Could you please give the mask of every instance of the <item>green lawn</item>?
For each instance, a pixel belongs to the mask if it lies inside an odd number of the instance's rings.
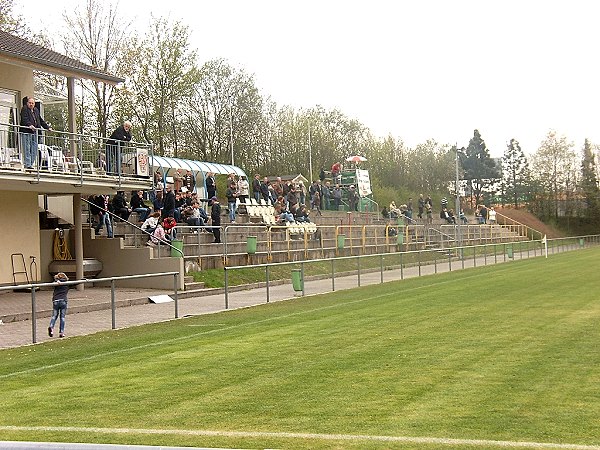
[[[425,277],[255,307],[59,341],[0,352],[0,440],[26,440],[250,448],[494,448],[494,444],[455,444],[369,440],[365,436],[398,436],[600,445],[600,248],[572,252]],[[284,433],[364,436],[360,438],[288,436]],[[203,435],[203,431],[263,433],[255,435]],[[9,426],[50,428],[13,429]]]

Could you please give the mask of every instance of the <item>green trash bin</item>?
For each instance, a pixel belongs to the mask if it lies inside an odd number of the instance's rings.
[[[508,246],[507,247],[507,254],[508,258],[513,258],[514,256],[513,251],[513,247],[514,246],[510,245]]]
[[[248,236],[247,239],[247,253],[250,254],[254,254],[256,253],[257,245],[257,237],[255,236]]]
[[[579,240],[579,245],[582,249],[584,246],[584,240],[585,239],[581,238]]]
[[[172,248],[171,249],[171,257],[182,257],[183,247],[183,241],[181,240],[175,240],[171,241]],[[181,253],[178,251],[179,249]]]
[[[303,282],[302,273],[301,269],[293,269],[291,274],[292,278],[292,284],[294,291],[299,292],[303,291]]]
[[[399,245],[403,245],[404,241],[404,234],[402,229],[400,228],[398,229],[397,238],[397,244]]]
[[[337,248],[339,249],[343,249],[345,246],[345,238],[346,238],[345,234],[338,234],[337,239]]]

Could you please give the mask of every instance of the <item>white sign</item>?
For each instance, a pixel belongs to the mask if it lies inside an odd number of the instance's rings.
[[[136,174],[143,176],[149,176],[149,162],[148,151],[145,149],[137,149],[136,166]]]
[[[166,303],[175,301],[168,295],[164,294],[163,295],[151,296],[148,297],[149,301],[153,303]]]
[[[357,189],[360,197],[366,197],[372,193],[371,189],[369,173],[368,170],[357,169],[356,171]]]

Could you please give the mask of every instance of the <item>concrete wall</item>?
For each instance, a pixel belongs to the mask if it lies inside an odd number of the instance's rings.
[[[184,259],[175,257],[151,259],[153,249],[149,247],[139,248],[124,248],[122,239],[95,239],[92,230],[84,229],[84,258],[96,258],[103,263],[104,269],[98,276],[105,277],[132,275],[151,273],[179,271],[180,275],[179,279],[180,283],[179,289],[184,290]],[[117,286],[124,287],[136,287],[162,289],[173,289],[173,278],[169,276],[147,278],[128,281],[119,281]]]
[[[26,96],[32,96],[34,92],[33,75],[33,70],[4,63],[0,63],[0,87],[20,92],[22,98]],[[18,108],[22,107],[19,103]]]
[[[40,236],[37,192],[12,192],[0,191],[0,205],[2,205],[2,212],[0,216],[0,261],[0,284],[13,284],[13,270],[11,262],[11,254],[20,253],[24,255],[26,270],[31,279],[40,279],[40,268],[38,263],[38,274],[29,275],[30,263],[30,256],[35,256],[37,261],[40,259]],[[15,270],[24,271],[20,256],[18,258],[19,263],[15,265]],[[18,283],[26,282],[25,274],[15,277]]]
[[[47,196],[48,211],[52,214],[58,217],[71,224],[75,223],[74,222],[73,209],[73,195],[68,195],[64,196]],[[44,205],[44,197],[40,194],[39,201],[39,206],[43,211]]]

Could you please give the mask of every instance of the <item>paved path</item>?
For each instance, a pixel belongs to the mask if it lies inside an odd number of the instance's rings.
[[[67,337],[91,334],[100,331],[110,330],[112,326],[112,314],[110,308],[111,294],[109,288],[94,288],[79,291],[72,289],[69,294],[69,305],[70,311],[67,315],[66,330]],[[173,295],[174,292],[138,289],[123,289],[117,288],[115,298],[117,303],[133,305],[115,309],[116,329],[175,319],[175,302],[156,304],[147,302],[147,297],[162,294]],[[30,318],[31,308],[31,293],[14,293],[10,291],[0,294],[0,317],[19,316],[20,320],[6,321],[0,325],[0,348],[17,347],[33,343],[32,320],[22,320],[26,314]],[[491,256],[449,261],[447,257],[440,255],[437,263],[400,269],[386,270],[382,273],[384,282],[472,267],[513,261],[502,254]],[[215,293],[204,293],[191,297],[178,299],[179,317],[219,312],[225,310],[225,297],[222,291]],[[51,307],[51,291],[37,291],[36,298],[38,317],[36,324],[36,338],[37,343],[59,338],[48,338],[47,331]],[[265,303],[267,298],[266,287],[229,292],[228,301],[229,310]],[[272,283],[270,287],[269,300],[273,302],[295,298],[298,294],[293,291],[291,281],[280,284]],[[305,295],[310,295],[331,292],[332,288],[331,278],[305,281]],[[357,287],[359,283],[356,271],[355,274],[335,276],[335,291]],[[365,286],[380,283],[382,279],[381,271],[361,272],[360,285]],[[542,255],[539,249],[535,255],[533,251],[513,254],[516,260]],[[399,254],[385,254],[385,264],[399,264]]]

